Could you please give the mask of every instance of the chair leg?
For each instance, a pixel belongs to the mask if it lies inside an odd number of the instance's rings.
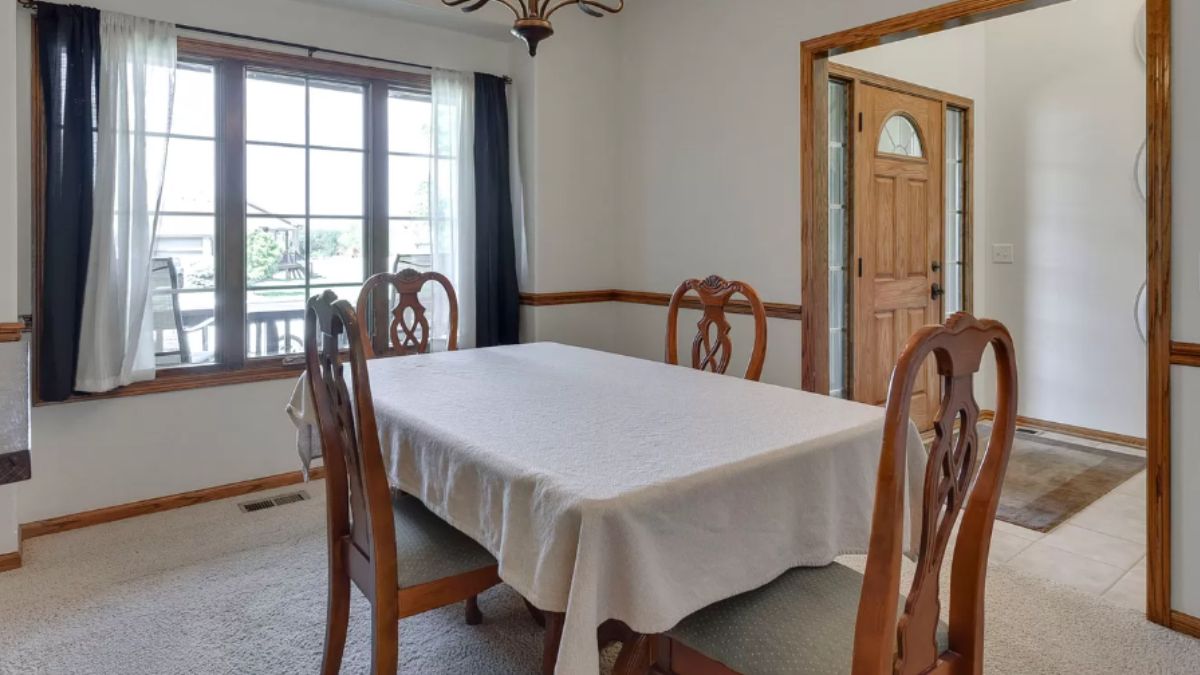
[[[398,623],[399,619],[396,612],[384,607],[372,606],[372,648],[371,675],[396,675],[398,667]]]
[[[347,636],[350,606],[350,579],[344,570],[330,569],[326,632],[321,669],[321,675],[337,675],[339,672]]]
[[[472,596],[466,600],[465,609],[465,623],[472,626],[481,624],[483,620],[483,615],[478,604],[478,596]]]
[[[524,600],[524,603],[530,616],[537,625],[542,628],[546,627],[545,613],[527,600]]]

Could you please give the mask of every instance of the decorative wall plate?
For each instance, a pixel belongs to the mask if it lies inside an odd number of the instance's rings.
[[[1137,294],[1135,301],[1134,316],[1137,329],[1143,343],[1148,343],[1148,285],[1144,282],[1141,286]]]
[[[1144,4],[1139,12],[1138,17],[1135,23],[1135,48],[1140,59],[1143,64],[1147,64],[1147,48],[1146,43],[1147,37],[1146,8]]]
[[[1148,146],[1146,141],[1143,141],[1137,154],[1135,166],[1135,178],[1139,194],[1144,204],[1148,199],[1148,159],[1147,154]]]

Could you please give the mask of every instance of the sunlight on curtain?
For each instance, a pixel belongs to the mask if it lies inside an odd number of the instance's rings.
[[[100,18],[101,62],[100,66],[93,226],[83,312],[76,389],[87,392],[100,392],[154,377],[155,361],[150,285],[151,264],[168,144],[154,141],[169,135],[176,63],[176,31],[174,25],[103,11]]]
[[[434,69],[432,77],[432,128],[431,139],[434,157],[430,171],[431,245],[432,268],[448,277],[455,287],[459,304],[459,347],[464,348],[475,347],[475,200],[474,177],[474,74]],[[440,344],[444,344],[449,331],[449,313],[444,294],[435,293],[432,311],[432,336]]]

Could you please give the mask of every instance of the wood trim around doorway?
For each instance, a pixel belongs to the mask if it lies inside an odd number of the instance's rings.
[[[1148,171],[1147,264],[1149,320],[1147,434],[1148,473],[1147,510],[1147,617],[1163,626],[1172,626],[1171,589],[1170,493],[1171,239],[1171,0],[1147,0],[1147,103]],[[809,40],[802,44],[800,114],[801,135],[802,349],[802,385],[808,391],[827,392],[829,340],[827,275],[828,263],[828,218],[819,205],[825,201],[820,189],[828,172],[819,160],[826,154],[818,151],[827,118],[820,105],[828,74],[828,57],[1054,4],[1063,0],[957,0],[935,7]]]

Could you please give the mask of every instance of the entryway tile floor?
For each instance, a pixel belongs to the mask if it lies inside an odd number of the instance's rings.
[[[1146,474],[1144,470],[1048,533],[1043,533],[996,520],[990,551],[991,560],[1022,572],[1074,587],[1117,605],[1141,611],[1145,609],[1146,559],[1146,523],[1145,512]],[[1078,438],[1042,432],[1048,438],[1059,437],[1072,442],[1143,456],[1144,452],[1126,447],[1082,440]]]

